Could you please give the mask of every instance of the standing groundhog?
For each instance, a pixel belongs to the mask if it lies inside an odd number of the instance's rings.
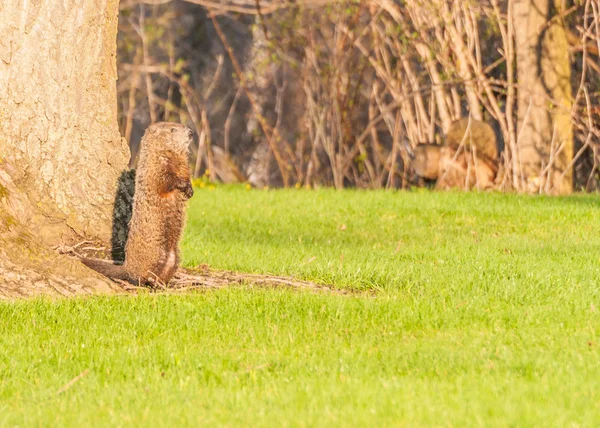
[[[83,263],[108,277],[127,281],[137,284],[152,282],[168,283],[177,269],[179,262],[178,244],[184,227],[186,202],[193,194],[188,163],[188,152],[193,133],[188,127],[174,123],[163,122],[151,125],[146,131],[142,139],[135,181],[135,190],[132,214],[125,251],[125,260],[123,266],[92,259],[82,259]]]
[[[444,145],[426,144],[420,144],[416,147],[412,165],[416,174],[424,179],[437,181],[436,185],[440,188],[461,187],[484,189],[492,187],[498,170],[498,152],[495,133],[489,124],[471,119],[470,124],[468,118],[463,118],[452,123],[445,137]]]

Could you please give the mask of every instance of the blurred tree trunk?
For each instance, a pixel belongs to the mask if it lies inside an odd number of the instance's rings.
[[[260,188],[270,185],[272,152],[261,128],[258,116],[264,116],[269,110],[269,103],[272,97],[270,87],[275,67],[269,57],[268,43],[263,28],[261,19],[258,15],[252,28],[252,43],[245,70],[251,77],[248,89],[255,102],[253,114],[248,118],[246,129],[247,138],[254,140],[254,150],[246,169],[249,183],[256,187]]]
[[[559,194],[571,193],[573,187],[572,170],[569,165],[573,157],[573,134],[570,115],[572,106],[571,87],[571,72],[566,34],[562,21],[555,18],[550,26],[548,21],[557,15],[556,11],[562,3],[558,0],[514,0],[514,12],[513,21],[516,40],[516,51],[518,86],[518,114],[519,132],[518,151],[522,167],[521,174],[525,181],[525,190]]]
[[[36,287],[26,289],[24,283],[37,284],[40,293],[48,286],[67,294],[84,289],[96,289],[103,281],[84,279],[93,275],[73,261],[57,256],[49,247],[77,239],[90,238],[109,242],[117,182],[127,163],[128,149],[118,133],[116,103],[116,44],[118,0],[1,0],[0,5],[0,295],[31,294]]]

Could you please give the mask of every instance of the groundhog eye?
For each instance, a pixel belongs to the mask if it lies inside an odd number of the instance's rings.
[[[176,130],[175,126],[174,128],[173,126],[171,129],[171,132],[175,132]]]

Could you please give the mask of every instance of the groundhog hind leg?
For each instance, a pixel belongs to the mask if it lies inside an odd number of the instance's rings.
[[[179,258],[176,250],[172,250],[169,254],[167,259],[168,261],[166,265],[165,266],[165,274],[166,282],[170,280],[177,270],[179,265]]]
[[[178,267],[178,261],[179,263],[177,252],[173,251],[169,251],[164,253],[159,266],[156,270],[155,275],[159,281],[164,284],[168,283],[175,273]]]

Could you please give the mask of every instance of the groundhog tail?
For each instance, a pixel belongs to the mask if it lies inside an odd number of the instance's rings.
[[[107,261],[99,259],[83,258],[81,260],[83,264],[109,278],[121,280],[133,283],[138,283],[125,269],[123,265],[117,265],[112,262]]]

